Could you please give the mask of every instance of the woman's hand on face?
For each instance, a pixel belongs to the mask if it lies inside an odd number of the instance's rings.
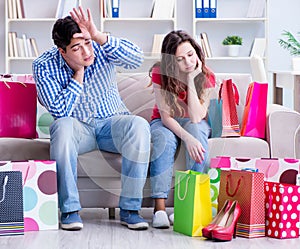
[[[193,71],[189,73],[188,72],[187,78],[188,76],[188,82],[193,82],[194,78],[201,73],[202,73],[202,63],[198,57],[197,60],[197,65],[194,71]]]
[[[205,150],[202,145],[197,139],[192,136],[186,141],[185,140],[186,148],[190,156],[195,162],[200,163],[204,160],[204,156]]]

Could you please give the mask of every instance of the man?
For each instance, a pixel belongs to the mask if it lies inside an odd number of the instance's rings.
[[[121,223],[131,229],[148,229],[148,223],[137,213],[141,209],[142,193],[147,174],[150,151],[150,131],[148,122],[142,118],[130,114],[120,97],[116,84],[115,67],[120,66],[127,68],[136,68],[140,66],[143,60],[143,54],[140,48],[126,39],[119,39],[105,34],[98,31],[94,23],[89,8],[87,12],[87,18],[81,7],[70,12],[71,16],[57,20],[53,27],[52,37],[56,46],[45,52],[33,62],[33,73],[36,83],[39,100],[45,106],[55,119],[50,128],[51,141],[50,146],[50,157],[57,162],[58,188],[59,203],[61,214],[61,228],[67,230],[79,230],[84,226],[78,212],[81,208],[77,186],[77,158],[80,154],[96,149],[122,154],[122,189],[119,202]]]

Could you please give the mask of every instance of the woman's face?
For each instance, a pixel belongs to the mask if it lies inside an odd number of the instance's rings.
[[[178,46],[175,54],[176,60],[177,61],[180,72],[185,73],[189,73],[195,70],[195,69],[201,62],[198,58],[197,54],[193,46],[188,41],[182,43]]]

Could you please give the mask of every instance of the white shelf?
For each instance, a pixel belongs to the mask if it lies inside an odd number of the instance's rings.
[[[213,71],[218,72],[223,72],[223,71],[248,73],[251,71],[250,64],[250,54],[253,42],[255,38],[268,38],[268,17],[267,13],[268,5],[268,0],[265,0],[265,7],[263,17],[247,18],[248,7],[250,3],[250,0],[227,0],[225,1],[218,1],[217,10],[217,18],[195,18],[195,3],[193,3],[193,34],[195,38],[204,32],[207,33],[209,44],[211,48],[212,56],[211,58],[206,58],[206,61]],[[242,37],[243,41],[242,47],[240,49],[240,55],[237,57],[227,57],[227,48],[221,44],[224,38],[231,35],[237,35]],[[267,45],[266,46],[266,50],[264,59],[265,63],[267,59]],[[268,43],[266,39],[266,44]]]
[[[267,18],[263,17],[261,18],[195,18],[194,22],[208,22],[215,23],[213,22],[230,23],[241,23],[258,22],[263,22],[267,21]]]

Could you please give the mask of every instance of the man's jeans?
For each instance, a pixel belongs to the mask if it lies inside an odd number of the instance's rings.
[[[64,213],[80,210],[81,208],[77,186],[77,161],[78,155],[97,149],[122,154],[122,166],[121,175],[122,189],[119,204],[120,208],[128,210],[139,210],[141,206],[143,194],[143,189],[147,175],[150,152],[150,128],[148,122],[144,119],[140,117],[132,115],[122,115],[104,119],[94,119],[92,123],[87,124],[70,117],[66,117],[55,120],[50,128],[51,139],[50,150],[50,155],[51,159],[56,161],[57,165],[58,187],[58,194],[60,210]],[[101,167],[101,165],[94,165],[94,167]]]
[[[156,119],[151,122],[151,132],[152,150],[150,166],[151,192],[151,198],[167,198],[171,187],[174,161],[174,157],[179,144],[180,140],[173,132],[163,125],[161,119]],[[200,163],[195,162],[189,155],[186,150],[186,169],[189,169],[200,172],[207,172],[206,168],[208,156],[208,137],[210,132],[210,128],[205,119],[198,123],[193,123],[187,118],[176,118],[177,121],[182,127],[199,140],[206,152],[204,154],[204,160]]]

